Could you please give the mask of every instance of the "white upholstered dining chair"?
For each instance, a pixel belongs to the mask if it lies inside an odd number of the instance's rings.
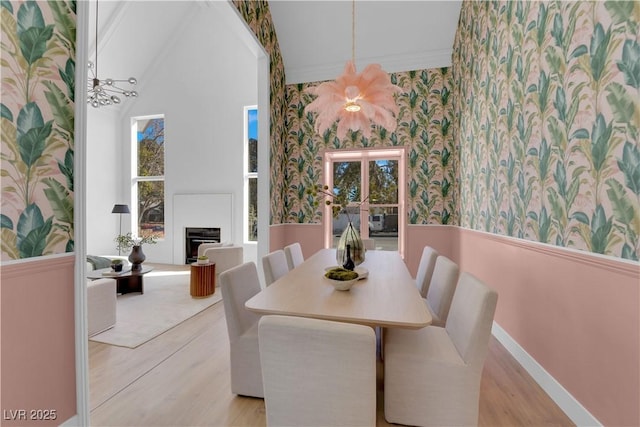
[[[304,257],[302,252],[301,245],[297,242],[291,244],[284,247],[284,250],[286,257],[289,270],[293,269],[304,262]]]
[[[367,250],[375,250],[375,239],[369,238],[362,238],[363,245],[366,251]]]
[[[261,318],[259,325],[260,357],[262,365],[267,421],[267,426],[376,426],[376,338],[372,328],[365,326],[318,319],[268,315]]]
[[[384,407],[385,419],[389,422],[417,426],[466,426],[477,425],[478,417],[481,374],[487,352],[498,295],[478,279],[466,272],[460,276],[445,328],[430,326],[417,330],[389,329],[385,335],[384,348]]]
[[[220,274],[220,284],[230,344],[230,359],[231,391],[239,395],[257,397],[263,397],[262,373],[260,363],[258,336],[258,322],[261,316],[248,310],[244,305],[246,301],[259,292],[261,288],[256,267],[252,261],[232,268]]]
[[[459,274],[459,269],[458,265],[446,257],[441,255],[437,257],[426,298],[424,300],[427,307],[432,317],[432,325],[437,326],[444,326],[446,323],[457,282]]]
[[[265,285],[268,286],[278,279],[283,276],[289,271],[289,268],[284,250],[280,250],[276,250],[266,255],[262,259],[263,269],[265,280]]]
[[[422,253],[416,276],[416,285],[423,298],[426,298],[430,284],[436,260],[439,254],[435,249],[429,246],[425,246]]]

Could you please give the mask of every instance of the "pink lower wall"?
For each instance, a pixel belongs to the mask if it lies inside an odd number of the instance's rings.
[[[407,225],[405,260],[412,274],[416,273],[423,247],[428,244],[458,263],[462,270],[470,272],[497,290],[500,296],[494,320],[530,355],[599,421],[608,426],[640,426],[640,266],[635,263],[579,251],[450,226],[425,226]],[[272,248],[276,249],[294,241],[301,241],[306,257],[322,247],[322,225],[287,224],[272,227]]]
[[[608,426],[640,426],[640,265],[634,263],[574,250],[450,226],[408,226],[406,261],[414,276],[423,246],[429,245],[458,263],[462,270],[469,271],[497,290],[499,298],[495,319],[498,324],[599,421]]]
[[[405,262],[414,278],[416,274],[424,246],[430,246],[434,248],[441,254],[451,259],[455,259],[455,255],[458,247],[457,237],[458,239],[458,227],[443,225],[432,225],[428,226],[420,225],[408,225],[405,239],[406,243],[405,248]]]
[[[48,425],[59,425],[76,415],[74,292],[74,255],[69,255],[51,258],[37,258],[16,264],[2,265],[0,274],[1,386],[2,426]],[[55,420],[37,420],[30,417],[45,415],[47,410],[55,410]],[[18,410],[25,410],[26,418],[22,418]],[[32,415],[29,410],[43,410]]]
[[[270,227],[270,251],[281,249],[292,243],[299,242],[305,258],[309,257],[319,250],[323,248],[323,228],[322,224],[279,224]]]

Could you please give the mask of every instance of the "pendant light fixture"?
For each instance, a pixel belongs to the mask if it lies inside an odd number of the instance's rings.
[[[121,100],[118,94],[128,98],[134,98],[138,96],[138,92],[134,90],[122,88],[118,84],[129,84],[133,86],[137,85],[137,80],[133,77],[123,80],[119,80],[108,78],[101,81],[98,76],[98,0],[96,0],[95,29],[95,63],[89,62],[88,66],[92,76],[88,82],[88,96],[87,103],[96,108],[116,104],[120,104]]]
[[[396,116],[399,110],[394,98],[394,94],[403,92],[401,88],[392,84],[388,75],[379,64],[368,64],[361,74],[356,73],[355,60],[355,0],[352,0],[352,55],[351,60],[347,62],[343,73],[335,79],[307,89],[308,94],[318,95],[316,99],[305,108],[305,112],[318,112],[315,124],[316,131],[321,134],[338,120],[337,135],[341,139],[345,137],[348,129],[355,131],[361,130],[365,137],[371,137],[371,124],[376,124],[390,131],[394,131],[397,124]]]

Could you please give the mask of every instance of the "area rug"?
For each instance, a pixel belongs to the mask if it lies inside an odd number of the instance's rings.
[[[144,294],[136,293],[117,295],[117,308],[116,323],[113,328],[89,338],[89,340],[124,347],[135,348],[172,328],[221,300],[220,288],[211,296],[204,298],[194,298],[190,296],[190,271],[153,271],[144,275]]]

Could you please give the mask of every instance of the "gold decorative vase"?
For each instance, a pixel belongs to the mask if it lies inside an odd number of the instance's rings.
[[[343,266],[347,260],[347,253],[346,246],[350,245],[350,256],[356,266],[365,261],[365,250],[363,242],[357,229],[349,221],[349,223],[343,232],[339,240],[336,253],[336,260],[339,266]]]

